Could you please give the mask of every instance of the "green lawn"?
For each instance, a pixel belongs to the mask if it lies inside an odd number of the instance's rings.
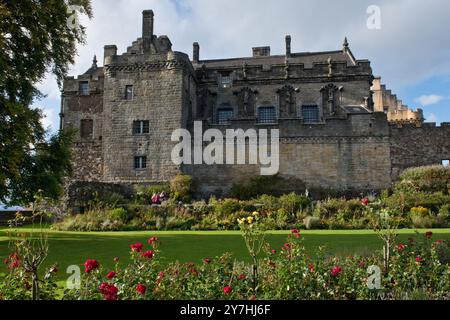
[[[82,265],[87,258],[95,258],[108,269],[113,266],[113,258],[117,256],[123,261],[128,259],[129,244],[137,242],[145,242],[151,236],[158,236],[161,241],[162,261],[166,263],[172,261],[178,260],[182,262],[199,262],[206,257],[213,257],[226,252],[232,253],[237,260],[247,260],[247,252],[240,232],[107,232],[103,233],[97,232],[88,233],[74,232],[60,232],[48,230],[50,251],[46,265],[58,262],[61,271],[60,278],[65,278],[64,272],[69,265]],[[307,249],[314,251],[320,246],[326,246],[329,253],[339,255],[347,255],[355,253],[364,255],[380,249],[382,245],[376,234],[371,231],[303,231],[303,235]],[[282,246],[289,232],[269,232],[266,238],[274,248]],[[7,229],[0,229],[0,259],[6,257],[9,251],[8,247],[9,239],[6,233]],[[433,230],[436,239],[450,239],[450,229]],[[415,235],[415,230],[401,230],[400,240],[405,240]],[[30,232],[30,228],[22,228],[21,232]],[[5,272],[3,264],[0,268],[0,272]]]

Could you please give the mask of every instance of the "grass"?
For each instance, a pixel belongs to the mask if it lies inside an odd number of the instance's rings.
[[[206,257],[214,257],[230,251],[237,260],[248,261],[247,251],[240,232],[225,231],[209,232],[95,232],[88,233],[76,232],[59,232],[48,229],[44,229],[48,234],[50,251],[44,264],[49,265],[58,262],[61,271],[60,278],[66,278],[64,272],[69,265],[82,265],[86,259],[91,258],[97,259],[107,269],[113,268],[113,257],[118,257],[124,262],[128,261],[129,244],[139,242],[145,243],[150,236],[157,236],[161,242],[161,259],[164,264],[172,261],[191,262],[199,262]],[[312,252],[320,246],[326,246],[328,253],[342,256],[354,254],[366,255],[381,249],[382,243],[374,232],[369,230],[355,231],[302,231],[306,248]],[[267,240],[273,248],[282,247],[289,232],[274,231],[267,234]],[[2,261],[9,253],[9,239],[7,233],[8,229],[0,229],[0,257]],[[436,239],[450,239],[450,229],[433,230]],[[404,241],[415,235],[415,230],[400,230],[399,240]],[[26,233],[33,232],[32,228],[21,228],[19,232]],[[5,272],[3,264],[0,268],[0,272]]]

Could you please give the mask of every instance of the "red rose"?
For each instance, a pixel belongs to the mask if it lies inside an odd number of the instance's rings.
[[[148,244],[152,244],[157,241],[158,241],[158,238],[156,237],[152,237],[148,239]]]
[[[407,246],[403,244],[399,244],[396,246],[396,250],[400,253],[405,249],[406,249]]]
[[[4,264],[7,265],[8,269],[14,269],[19,267],[20,265],[20,259],[18,254],[16,253],[12,253],[5,259],[3,261]]]
[[[97,260],[93,259],[89,259],[84,263],[85,269],[85,273],[89,273],[93,270],[98,268],[99,266],[99,262]]]
[[[309,264],[308,267],[308,269],[311,271],[309,272],[314,272],[314,265],[313,264]]]
[[[203,259],[203,262],[206,264],[210,264],[211,263],[211,259],[207,258]]]
[[[228,294],[227,295],[231,293],[233,289],[231,286],[225,286],[223,289],[224,294]]]
[[[106,276],[107,279],[113,279],[116,275],[117,274],[113,271],[109,272]]]
[[[424,259],[419,256],[415,258],[415,261],[418,262],[422,262],[423,260]]]
[[[271,253],[274,254],[276,254],[277,251],[274,249],[272,249]]]
[[[119,258],[117,257],[115,257],[114,260],[115,263],[118,263],[119,262]]]
[[[141,243],[134,243],[136,244],[131,244],[130,247],[133,253],[134,252],[141,252],[143,248],[143,244]]]
[[[299,234],[299,230],[297,229],[292,229],[291,232],[293,234]]]
[[[136,289],[139,294],[144,295],[145,295],[146,291],[147,291],[147,287],[145,285],[138,283],[140,284],[138,284]]]
[[[246,279],[246,275],[244,274],[242,274],[238,276],[237,279],[238,280],[242,280]]]
[[[332,276],[335,277],[340,276],[338,275],[342,272],[342,268],[340,266],[336,266],[332,268],[331,273]]]
[[[198,274],[198,271],[194,268],[190,269],[189,268],[189,273],[195,276],[199,275]]]
[[[362,198],[361,204],[364,206],[368,206],[370,202],[368,198],[364,198],[363,200]]]
[[[99,287],[100,292],[103,294],[105,300],[117,300],[117,296],[118,290],[113,284],[111,284],[104,282]]]
[[[432,239],[433,234],[434,233],[430,231],[425,233],[425,237],[430,239],[431,237]]]
[[[141,258],[142,257],[149,259],[152,259],[154,255],[154,252],[151,250],[149,250],[141,254]]]

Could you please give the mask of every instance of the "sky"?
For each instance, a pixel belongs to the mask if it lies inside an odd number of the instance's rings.
[[[83,17],[80,22],[87,27],[87,44],[79,46],[75,64],[71,68],[69,75],[83,74],[91,65],[94,53],[102,66],[103,45],[116,44],[120,53],[126,51],[127,46],[141,35],[141,14],[144,9],[152,9],[155,14],[155,34],[169,36],[173,45],[173,50],[192,54],[192,42],[199,42],[201,47],[201,59],[209,59],[251,56],[251,47],[270,45],[274,54],[284,54],[284,39],[287,34],[292,35],[292,52],[338,50],[342,48],[343,38],[347,37],[356,59],[370,59],[374,74],[382,77],[382,82],[411,108],[423,108],[427,122],[450,122],[450,0],[344,0],[340,1],[318,0],[104,0],[92,0],[94,16],[90,21]],[[60,92],[53,76],[49,75],[39,84],[39,88],[47,97],[34,103],[35,107],[43,109],[45,116],[42,124],[52,132],[59,129]]]

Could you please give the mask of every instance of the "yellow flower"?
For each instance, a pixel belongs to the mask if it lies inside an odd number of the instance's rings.
[[[251,214],[255,217],[258,217],[259,215],[260,214],[256,211]]]
[[[254,220],[255,219],[251,216],[250,215],[247,219],[247,222],[250,224],[252,224]]]
[[[238,224],[243,224],[245,221],[245,219],[240,219],[238,218],[237,220]]]

